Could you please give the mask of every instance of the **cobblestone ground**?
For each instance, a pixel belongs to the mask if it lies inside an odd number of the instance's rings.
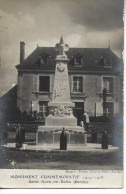
[[[41,151],[35,150],[37,151],[27,150],[23,150],[9,149],[5,147],[0,147],[0,168],[3,169],[3,168],[8,169],[45,169],[70,170],[68,169],[75,170],[122,170],[123,168],[123,153],[121,150],[113,151],[103,150],[105,151],[90,151],[92,150],[81,152],[77,152],[79,151],[73,152],[65,151],[61,152],[56,150],[54,151]]]

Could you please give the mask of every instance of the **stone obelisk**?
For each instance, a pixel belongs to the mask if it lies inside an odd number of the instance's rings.
[[[73,115],[73,108],[75,105],[75,104],[71,102],[70,93],[69,80],[68,73],[68,69],[67,64],[69,60],[65,52],[69,50],[69,46],[68,45],[64,43],[63,37],[61,35],[60,43],[56,44],[55,48],[58,54],[57,55],[55,60],[56,62],[55,74],[54,87],[53,92],[52,101],[48,103],[49,111],[49,115],[50,116],[46,117],[45,124],[45,126],[77,126],[77,120]]]

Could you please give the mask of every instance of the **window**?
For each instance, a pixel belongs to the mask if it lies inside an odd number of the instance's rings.
[[[109,93],[113,93],[113,77],[103,77],[103,89],[106,88],[108,94]]]
[[[47,56],[43,56],[42,58],[43,60],[43,64],[47,65],[48,63],[48,57]]]
[[[39,112],[41,115],[41,117],[44,117],[48,115],[48,102],[44,101],[40,101],[39,104]]]
[[[40,76],[39,79],[39,91],[48,92],[50,91],[50,77],[48,76]]]
[[[99,61],[98,60],[98,64],[99,66],[103,66],[105,68],[112,68],[111,64],[111,60],[107,61],[109,60],[105,57],[101,57]]]
[[[83,86],[82,81],[83,83],[83,77],[73,77],[73,92],[83,92]]]
[[[111,102],[107,102],[103,110],[103,115],[109,118],[112,118],[113,116],[113,103]]]
[[[82,66],[82,56],[79,52],[75,57],[74,60],[74,64],[78,66]]]
[[[42,55],[42,64],[47,65],[48,65],[48,61],[50,56],[48,53],[44,52]]]
[[[101,57],[99,61],[99,65],[102,66],[103,66],[107,65],[106,60],[106,58],[102,57]]]
[[[76,57],[75,60],[75,65],[79,65],[80,67],[81,63],[81,58],[80,57]]]

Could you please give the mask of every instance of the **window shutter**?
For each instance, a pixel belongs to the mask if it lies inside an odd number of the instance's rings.
[[[97,93],[100,94],[102,93],[102,77],[98,75],[97,78]]]
[[[33,92],[37,92],[38,90],[38,76],[37,75],[33,75]]]
[[[54,84],[55,75],[51,75],[50,78],[50,92],[53,92]]]
[[[83,93],[85,93],[85,76],[83,76]]]
[[[114,117],[117,117],[119,113],[119,103],[118,102],[114,102]]]
[[[69,84],[70,92],[72,92],[72,89],[73,85],[72,87],[73,83],[73,76],[69,75]]]
[[[96,116],[103,116],[103,106],[102,102],[96,102]]]
[[[119,92],[119,78],[116,76],[114,79],[114,94],[118,94]]]
[[[39,112],[38,111],[38,101],[32,101],[32,112],[35,111]]]

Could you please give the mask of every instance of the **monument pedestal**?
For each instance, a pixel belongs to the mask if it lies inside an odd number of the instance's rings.
[[[47,126],[39,126],[38,129],[38,131],[36,135],[36,143],[39,144],[46,144],[44,143],[51,144],[59,144],[60,146],[60,136],[62,129],[62,127],[60,126],[49,126],[51,127]],[[87,141],[87,134],[85,133],[83,128],[79,126],[74,127],[72,126],[65,126],[66,131],[67,135],[67,141],[68,145],[75,144],[79,144],[86,145]]]
[[[74,117],[67,118],[63,117],[47,117],[45,121],[45,126],[65,126],[63,125],[70,126],[77,126],[77,119]]]
[[[69,126],[77,126],[77,119],[73,116],[73,112],[72,108],[76,105],[74,103],[70,102],[57,102],[53,101],[48,103],[49,113],[49,115],[50,116],[46,117],[45,122],[45,126],[66,126],[64,125]],[[66,97],[65,95],[64,99]]]

